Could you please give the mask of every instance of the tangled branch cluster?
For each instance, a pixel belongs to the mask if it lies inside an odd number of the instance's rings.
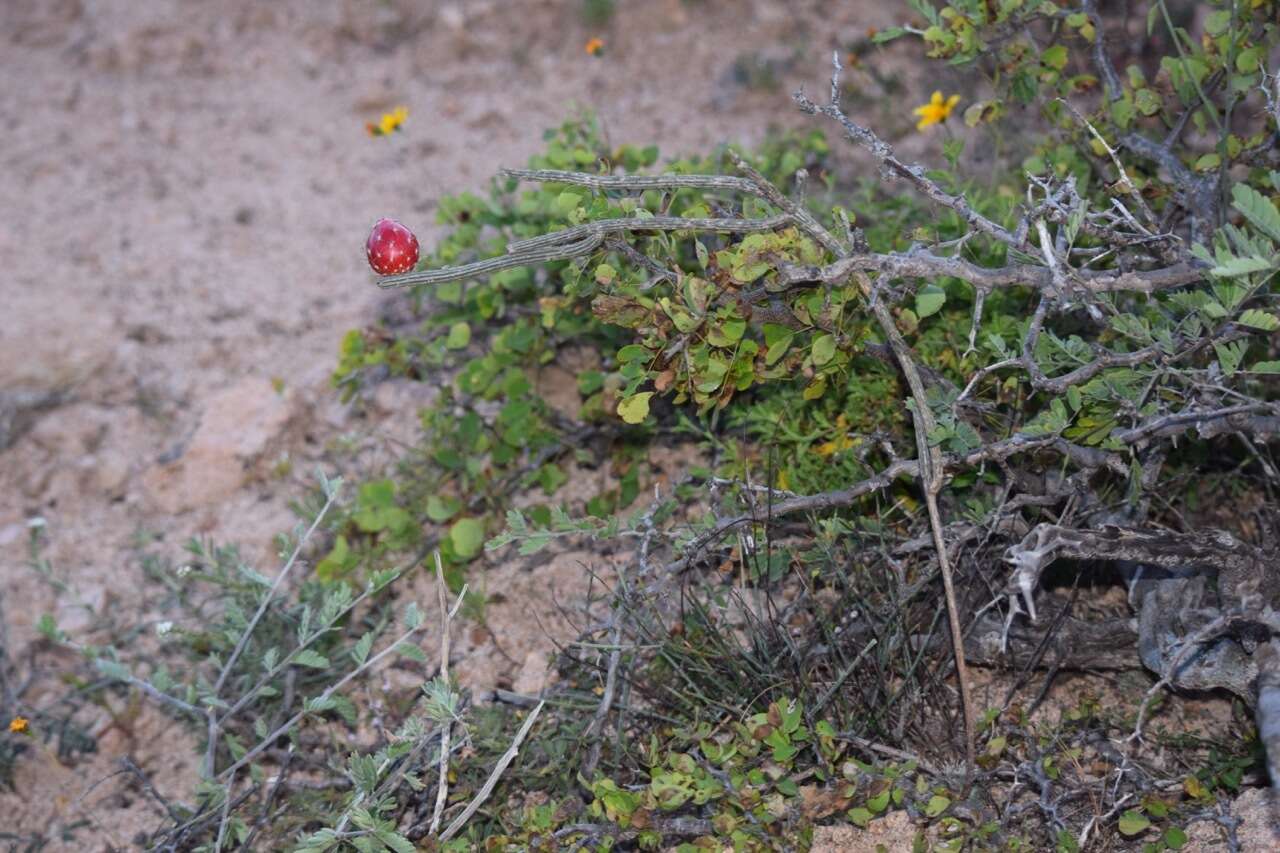
[[[967,727],[969,768],[973,766],[973,716],[966,688],[965,652],[987,663],[998,657],[987,643],[990,616],[961,612],[949,556],[965,542],[943,515],[938,498],[949,478],[982,466],[996,466],[1008,474],[1007,506],[1069,504],[1059,524],[1040,524],[1007,549],[1011,566],[998,646],[1005,656],[1023,618],[1037,622],[1036,596],[1045,568],[1056,559],[1106,560],[1123,566],[1139,629],[1127,638],[1162,686],[1229,689],[1256,709],[1273,755],[1280,754],[1276,658],[1280,585],[1274,555],[1216,530],[1172,532],[1144,524],[1164,460],[1185,432],[1204,438],[1231,434],[1251,447],[1280,433],[1280,405],[1228,378],[1240,364],[1223,365],[1222,353],[1267,324],[1249,316],[1245,303],[1275,267],[1271,254],[1251,270],[1264,276],[1226,308],[1225,323],[1185,325],[1142,346],[1118,349],[1095,342],[1073,346],[1068,356],[1046,365],[1044,340],[1057,319],[1101,327],[1123,313],[1125,299],[1202,291],[1215,281],[1239,281],[1231,256],[1191,249],[1192,240],[1207,240],[1220,217],[1218,180],[1190,173],[1174,153],[1175,134],[1161,144],[1132,133],[1120,142],[1129,153],[1169,172],[1176,200],[1157,217],[1130,179],[1115,150],[1103,142],[1118,174],[1109,208],[1092,209],[1073,181],[1030,176],[1021,218],[1009,229],[977,212],[963,195],[949,192],[920,165],[902,162],[887,143],[841,110],[838,56],[828,104],[796,94],[801,110],[833,120],[851,142],[874,157],[884,179],[900,181],[966,222],[970,233],[945,247],[917,245],[900,252],[871,252],[856,228],[837,236],[735,155],[740,177],[701,175],[617,176],[546,170],[508,170],[508,178],[583,187],[601,194],[673,193],[685,188],[754,196],[777,211],[766,218],[686,218],[666,215],[604,219],[510,244],[504,257],[383,279],[386,288],[464,280],[500,269],[595,255],[602,247],[637,254],[627,242],[610,243],[618,234],[634,240],[657,232],[747,234],[796,228],[822,248],[828,259],[815,266],[778,262],[773,280],[734,295],[744,313],[811,288],[857,285],[887,344],[879,354],[898,368],[908,388],[917,446],[916,458],[900,458],[870,477],[829,493],[796,495],[769,490],[768,520],[851,505],[902,478],[915,479],[928,505],[934,556],[944,584]],[[984,298],[999,288],[1022,288],[1039,295],[1018,347],[974,373],[962,390],[920,365],[891,314],[892,286],[942,279],[965,281],[976,294],[970,346],[981,325]],[[974,398],[984,383],[1021,372],[1034,393],[1068,395],[1114,368],[1142,368],[1150,381],[1103,443],[1064,439],[1062,423],[993,437]],[[1115,648],[1116,626],[1056,620],[1061,663],[1089,666],[1081,651]],[[754,507],[699,534],[665,568],[669,572],[685,569],[732,532],[766,522]],[[948,452],[934,439],[940,414],[984,437],[975,446]],[[975,264],[956,250],[973,237],[997,241],[1012,260],[995,267]],[[1100,481],[1107,475],[1130,482],[1138,497],[1119,512],[1104,509]],[[1237,194],[1237,207],[1265,232],[1269,215],[1246,190]],[[1037,474],[1056,464],[1074,469],[1072,476],[1052,481]],[[930,392],[939,392],[948,402],[941,410]],[[1204,358],[1217,352],[1220,360],[1206,368]],[[1039,493],[1026,486],[1038,480],[1046,489]]]

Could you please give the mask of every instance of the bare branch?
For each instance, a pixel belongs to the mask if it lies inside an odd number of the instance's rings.
[[[463,828],[470,818],[488,798],[507,767],[518,754],[519,748],[528,734],[541,711],[545,705],[545,701],[540,701],[527,718],[508,749],[499,760],[482,788],[464,810],[444,831],[439,837],[440,842],[447,841]]]
[[[896,157],[891,146],[872,131],[853,122],[835,102],[820,107],[799,90],[793,97],[803,112],[827,117],[839,123],[850,140],[870,153],[877,160],[886,176],[905,179],[931,201],[954,211],[971,227],[1008,245],[1018,248],[1025,248],[1025,242],[1003,227],[974,210],[965,197],[948,194],[928,176],[925,168],[917,164],[906,164]],[[838,80],[841,69],[838,53],[834,58],[833,89],[838,89]]]

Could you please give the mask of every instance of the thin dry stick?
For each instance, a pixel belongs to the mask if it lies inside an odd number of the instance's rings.
[[[976,756],[976,723],[964,650],[963,634],[954,586],[950,557],[946,545],[938,499],[943,483],[944,464],[940,447],[929,445],[928,435],[937,427],[926,397],[924,386],[906,343],[883,302],[874,302],[872,312],[888,339],[910,388],[914,404],[912,414],[919,464],[919,478],[925,495],[931,530],[941,575],[956,666],[965,732],[966,765],[964,786],[967,790],[973,779]],[[871,285],[865,274],[858,274],[859,282],[869,301]]]
[[[621,635],[622,623],[621,614],[616,611],[612,614],[613,624],[609,643],[613,646],[609,659],[604,692],[591,722],[583,734],[583,739],[591,743],[586,761],[582,765],[582,778],[592,781],[601,753],[604,724],[612,707],[616,692],[618,672],[622,656]]]
[[[458,817],[451,823],[439,837],[440,842],[447,841],[461,829],[480,806],[486,801],[505,770],[518,754],[519,748],[546,703],[542,699],[523,724],[509,748],[500,759],[481,790]]]
[[[442,628],[440,662],[440,677],[446,690],[449,690],[450,617],[445,594],[445,584],[440,553],[436,550],[435,557],[437,580],[438,603],[441,615]],[[442,722],[440,767],[436,801],[429,832],[433,836],[438,832],[448,793],[448,774],[452,719]]]
[[[222,849],[230,813],[231,794],[236,774],[232,774],[230,778],[227,780],[221,812],[218,831],[215,842],[214,853],[219,853]]]

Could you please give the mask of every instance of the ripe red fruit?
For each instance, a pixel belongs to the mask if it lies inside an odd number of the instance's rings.
[[[394,219],[382,218],[375,224],[366,244],[367,258],[372,269],[380,275],[391,275],[407,272],[413,269],[419,258],[419,244],[415,234]]]

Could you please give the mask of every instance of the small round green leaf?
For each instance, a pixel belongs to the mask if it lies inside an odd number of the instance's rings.
[[[1151,826],[1150,820],[1146,816],[1135,810],[1127,810],[1121,816],[1118,822],[1119,831],[1126,836],[1133,836],[1141,833]]]
[[[484,528],[482,522],[475,518],[463,518],[455,522],[450,528],[449,535],[454,551],[458,556],[469,559],[479,554],[484,542]]]
[[[465,322],[459,322],[452,325],[449,330],[445,343],[446,347],[452,350],[456,350],[464,348],[469,344],[471,337],[471,331],[469,325]]]
[[[813,341],[812,348],[812,359],[814,364],[818,366],[824,365],[831,361],[834,356],[836,349],[836,340],[834,336],[830,334],[823,334]]]
[[[917,293],[915,312],[918,318],[922,319],[935,313],[942,307],[946,300],[946,292],[935,285],[927,285]]]
[[[623,421],[629,424],[639,424],[649,415],[650,399],[655,392],[641,392],[619,402],[617,409],[619,415]]]

